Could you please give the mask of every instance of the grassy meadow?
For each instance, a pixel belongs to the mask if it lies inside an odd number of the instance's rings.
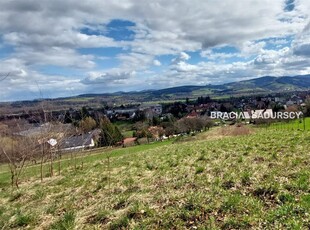
[[[310,131],[266,129],[252,129],[248,132],[240,132],[236,130],[228,131],[216,128],[189,138],[100,152],[78,158],[78,167],[74,168],[70,159],[61,160],[61,175],[57,174],[57,164],[55,164],[55,177],[46,177],[40,183],[37,166],[29,167],[26,171],[19,190],[13,189],[9,186],[9,173],[0,172],[0,229],[310,229],[310,135]],[[239,127],[227,127],[232,130]]]
[[[286,122],[280,122],[272,123],[270,126],[270,128],[280,130],[290,130],[288,129],[295,130],[309,130],[310,132],[310,118],[308,117],[304,119],[302,119],[290,120]]]

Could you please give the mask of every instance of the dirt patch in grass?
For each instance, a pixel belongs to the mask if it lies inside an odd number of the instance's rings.
[[[248,135],[254,132],[247,126],[240,124],[238,124],[238,125],[222,127],[220,130],[220,133],[224,136],[237,136]]]

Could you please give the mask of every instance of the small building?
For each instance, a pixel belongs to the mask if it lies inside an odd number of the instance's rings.
[[[195,118],[199,117],[199,114],[194,110],[193,110],[185,117],[188,118]]]
[[[59,149],[63,151],[71,151],[95,147],[95,141],[94,141],[92,133],[87,133],[89,134],[82,134],[77,136],[73,136],[66,138],[64,138],[60,144]]]
[[[142,104],[141,106],[140,104],[139,110],[144,111],[146,113],[146,117],[150,118],[154,116],[160,116],[162,114],[163,108],[162,110],[162,105],[158,104]]]
[[[291,106],[295,104],[292,100],[288,100],[286,103],[286,106]]]
[[[252,110],[251,113],[251,118],[267,117],[270,118],[273,116],[273,110],[271,109],[260,109],[258,110]]]
[[[286,100],[284,98],[280,97],[275,97],[274,100],[276,102],[283,102]]]

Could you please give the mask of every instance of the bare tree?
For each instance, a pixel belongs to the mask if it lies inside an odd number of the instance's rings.
[[[43,99],[43,95],[38,85],[38,87],[42,100],[36,109],[30,112],[22,111],[31,118],[31,123],[36,123],[36,128],[33,124],[29,124],[28,121],[20,125],[20,119],[9,121],[12,127],[8,127],[9,132],[4,132],[0,134],[0,160],[8,164],[11,175],[11,182],[12,186],[16,186],[18,188],[20,177],[27,165],[33,162],[36,164],[37,160],[40,159],[40,177],[42,182],[44,177],[43,168],[45,162],[49,160],[50,166],[50,175],[53,176],[53,166],[56,155],[58,155],[58,171],[60,172],[60,153],[57,148],[57,145],[53,152],[47,142],[52,138],[56,139],[59,144],[65,138],[71,130],[68,125],[64,125],[62,121],[55,122],[50,109],[48,109],[49,105],[47,101]],[[0,77],[0,81],[3,81],[9,77],[9,73],[6,76]]]
[[[148,128],[148,131],[152,136],[154,138],[157,140],[162,140],[160,139],[164,136],[165,132],[163,128],[164,127],[158,126],[152,126]]]
[[[201,118],[181,118],[177,123],[178,128],[180,132],[189,133],[193,131],[201,131],[204,127],[205,129],[205,120]]]
[[[95,120],[91,117],[85,117],[84,119],[79,122],[79,126],[82,132],[89,132],[97,127],[97,124]]]
[[[10,73],[7,73],[7,75],[0,77],[0,81],[4,81],[5,79],[9,77]]]
[[[12,138],[7,138],[3,140],[2,138],[2,141],[0,149],[1,152],[5,157],[9,167],[11,175],[11,183],[12,187],[16,186],[16,188],[19,188],[19,185],[20,177],[25,167],[26,163],[27,160],[31,159],[34,153],[34,146],[35,146],[31,139],[26,138],[22,137],[19,137],[14,139]]]

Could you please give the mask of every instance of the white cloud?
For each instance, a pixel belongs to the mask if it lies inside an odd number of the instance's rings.
[[[310,2],[306,0],[295,0],[293,11],[285,11],[285,0],[262,0],[240,1],[229,0],[221,1],[181,0],[177,2],[170,0],[138,1],[134,0],[104,1],[97,0],[79,1],[72,0],[10,1],[0,0],[0,21],[1,47],[12,47],[12,51],[0,60],[0,74],[10,72],[10,78],[1,83],[0,90],[8,88],[6,95],[14,96],[14,87],[18,88],[23,83],[26,89],[35,87],[31,80],[41,82],[44,89],[50,93],[55,85],[60,88],[56,95],[61,95],[61,89],[87,90],[88,84],[103,82],[109,82],[125,89],[133,87],[141,87],[155,83],[160,86],[187,84],[199,84],[223,82],[253,76],[307,73],[309,64],[308,58],[310,54],[309,27],[309,16]],[[119,41],[107,36],[107,24],[114,19],[130,20],[136,24],[132,29],[135,33],[132,41]],[[118,47],[123,49],[123,53],[116,55],[116,60],[120,62],[119,66],[111,68],[98,66],[96,60],[104,61],[98,53],[80,54],[79,48]],[[51,66],[78,69],[83,74],[90,73],[84,80],[77,76],[52,76],[40,73],[37,66]],[[147,73],[150,66],[161,66],[159,55],[172,55],[177,56],[168,68],[157,74]],[[241,51],[237,53],[214,52],[211,48],[230,46],[237,47]],[[189,62],[189,51],[201,52],[201,57],[207,57],[209,62],[198,60]],[[222,60],[234,57],[245,58],[255,57],[250,61],[226,63]],[[280,50],[267,50],[266,45],[273,43],[261,40],[274,38],[274,44],[279,46]],[[282,39],[291,35],[295,39],[290,46]],[[82,28],[89,28],[94,34],[84,34]]]
[[[124,70],[142,70],[147,68],[148,66],[153,64],[153,61],[154,57],[155,56],[146,54],[133,52],[131,53],[125,54],[121,54],[116,57],[122,62],[122,63],[120,67],[121,68]]]
[[[161,66],[161,62],[160,61],[156,59],[156,60],[153,61],[153,65],[156,66]]]
[[[79,54],[73,49],[58,47],[50,47],[44,48],[40,50],[32,48],[24,47],[26,48],[19,48],[15,56],[21,60],[23,60],[25,64],[32,66],[41,65],[50,65],[64,67],[71,67],[79,69],[84,68],[91,68],[95,67],[94,59],[94,55],[83,55]]]
[[[171,62],[170,69],[177,72],[190,72],[198,70],[197,66],[186,63],[186,61],[190,59],[190,57],[187,53],[183,52],[181,52],[177,57],[171,60]]]
[[[210,49],[207,49],[200,52],[200,56],[203,57],[208,58],[210,60],[214,60],[218,59],[223,60],[234,57],[238,57],[241,55],[238,53],[228,53],[218,52],[214,52]]]
[[[310,57],[310,23],[308,23],[302,32],[298,34],[297,38],[295,39],[292,45],[293,49],[293,53],[298,56]]]
[[[79,32],[71,30],[72,31],[64,31],[54,36],[50,34],[30,34],[18,32],[12,32],[4,35],[3,38],[6,43],[13,45],[35,47],[39,47],[39,48],[48,46],[73,48],[83,48],[106,47],[118,47],[119,45],[110,38],[103,36],[89,35],[83,34]]]
[[[192,65],[182,61],[180,62],[176,63],[178,64],[173,65],[171,69],[176,71],[179,72],[190,72],[199,70],[199,69],[196,65]]]
[[[176,58],[174,58],[171,60],[172,64],[178,64],[178,63],[186,61],[190,59],[190,57],[187,53],[183,52],[180,52]]]
[[[7,80],[14,78],[24,78],[28,75],[24,63],[22,63],[22,61],[18,59],[12,58],[13,59],[8,59],[0,60],[0,76],[4,76],[8,74],[9,74],[9,78],[8,76]]]
[[[124,80],[127,80],[126,81],[133,77],[136,73],[134,71],[130,72],[123,72],[119,70],[113,70],[115,71],[107,72],[103,72],[105,73],[99,72],[90,72],[88,76],[84,79],[81,82],[85,84],[94,84],[103,83],[109,85],[124,83]]]
[[[262,50],[260,55],[259,55],[255,58],[254,63],[257,65],[266,65],[280,63],[282,59],[283,58],[287,57],[290,53],[290,49],[287,47],[284,48],[277,51],[273,50]]]
[[[0,76],[9,74],[8,77],[3,80],[0,85],[1,99],[6,101],[19,100],[24,100],[45,97],[43,98],[55,97],[55,95],[60,96],[76,95],[78,93],[82,92],[85,88],[85,86],[79,82],[81,80],[57,75],[45,75],[38,72],[30,69],[23,63],[18,59],[7,59],[0,62]],[[66,89],[72,89],[69,91]]]
[[[241,56],[245,56],[246,57],[259,54],[262,52],[264,47],[265,47],[266,43],[264,42],[260,42],[246,41],[240,46]]]

